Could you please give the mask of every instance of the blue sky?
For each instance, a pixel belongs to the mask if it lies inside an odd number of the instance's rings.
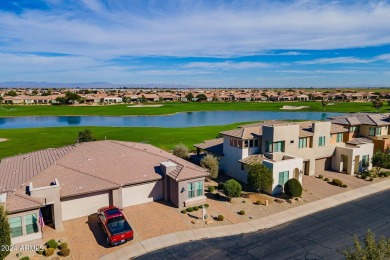
[[[39,81],[69,83],[80,82],[97,82],[151,84],[181,84],[206,87],[295,87],[390,86],[390,1],[326,1],[308,0],[286,1],[226,0],[182,1],[162,0],[84,0],[80,1],[58,0],[0,0],[0,81]]]

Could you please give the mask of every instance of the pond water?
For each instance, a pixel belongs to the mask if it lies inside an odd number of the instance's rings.
[[[200,126],[223,125],[239,122],[244,122],[266,120],[325,120],[329,117],[342,114],[340,113],[306,112],[284,112],[262,111],[207,111],[203,112],[185,112],[171,115],[157,116],[38,116],[16,117],[0,117],[0,128],[26,128],[49,127],[78,126],[106,126],[129,127],[191,127]]]

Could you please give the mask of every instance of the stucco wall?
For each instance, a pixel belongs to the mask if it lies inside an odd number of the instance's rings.
[[[221,158],[220,163],[221,169],[223,170],[225,174],[244,182],[247,182],[247,175],[245,171],[241,170],[241,165],[238,161],[244,158],[243,155],[243,149],[231,146],[230,145],[230,139],[228,136],[224,136],[223,150],[224,156]],[[248,151],[245,152],[248,153]]]
[[[343,166],[342,155],[344,155],[348,156],[346,171],[348,174],[352,174],[356,173],[356,169],[359,167],[357,165],[355,169],[355,165],[357,162],[357,164],[361,163],[363,154],[364,155],[369,155],[369,165],[368,169],[370,170],[372,168],[371,161],[371,157],[372,159],[374,145],[372,143],[368,143],[353,147],[337,147],[335,153],[335,154],[332,158],[332,170],[339,171],[337,172],[342,172],[343,170]],[[360,161],[356,161],[356,156],[358,156],[359,160]]]
[[[193,182],[202,181],[203,186],[202,187],[204,193],[204,179],[204,177],[200,177],[202,178],[197,178],[189,180],[178,182],[177,188],[178,192],[178,207],[184,207],[185,201],[189,200],[188,199],[188,183]],[[198,200],[204,200],[205,198],[204,194],[202,196],[189,199],[195,201]]]
[[[161,200],[163,199],[163,181],[159,181],[143,184],[124,187],[122,189],[122,193],[123,207],[126,207],[154,201]]]

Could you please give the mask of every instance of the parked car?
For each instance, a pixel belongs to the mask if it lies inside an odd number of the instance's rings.
[[[133,231],[131,227],[121,209],[114,206],[108,206],[99,209],[97,213],[97,221],[102,227],[107,236],[107,243],[112,246],[115,246],[126,242],[133,239]]]

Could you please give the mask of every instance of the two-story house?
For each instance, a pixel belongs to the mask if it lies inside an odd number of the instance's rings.
[[[348,130],[341,126],[328,122],[290,122],[268,121],[261,123],[241,126],[237,129],[221,132],[222,138],[207,141],[195,145],[198,149],[216,154],[220,159],[220,168],[226,174],[243,182],[247,183],[247,173],[250,166],[256,163],[261,163],[272,170],[274,182],[268,193],[275,194],[283,192],[283,184],[291,178],[295,178],[302,182],[302,175],[313,175],[324,170],[332,170],[349,174],[357,173],[365,167],[371,168],[369,161],[373,153],[373,144],[362,140],[356,140],[352,142],[344,142],[344,135]]]

